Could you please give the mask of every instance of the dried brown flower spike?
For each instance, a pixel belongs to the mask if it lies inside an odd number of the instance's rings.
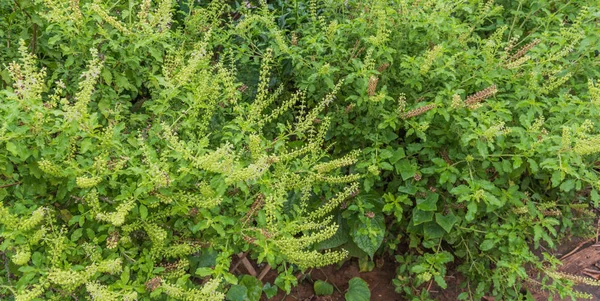
[[[465,105],[470,109],[474,109],[479,107],[479,103],[488,98],[496,94],[497,92],[497,87],[495,84],[491,86],[474,94],[469,96],[465,101]]]
[[[436,107],[436,104],[431,104],[424,106],[407,112],[404,114],[402,116],[403,119],[409,119],[416,116],[421,115],[430,110]]]

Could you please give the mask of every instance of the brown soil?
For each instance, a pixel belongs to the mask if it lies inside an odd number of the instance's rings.
[[[396,266],[392,260],[385,261],[381,267],[376,267],[372,272],[360,272],[357,260],[348,260],[340,268],[336,265],[308,271],[303,275],[299,275],[300,280],[297,287],[293,288],[290,294],[286,296],[285,292],[280,291],[278,295],[271,299],[279,301],[331,301],[344,300],[344,294],[348,287],[348,281],[354,277],[359,277],[367,282],[371,291],[371,300],[400,301],[405,301],[396,292],[392,281],[396,276],[395,270]],[[334,286],[334,294],[330,296],[319,297],[314,295],[313,283],[318,280],[326,281]],[[263,282],[273,282],[277,275],[274,271],[270,271],[266,276]],[[267,300],[263,295],[263,300]]]
[[[358,276],[367,282],[371,291],[371,300],[394,301],[404,301],[405,299],[395,292],[395,288],[391,281],[396,277],[396,265],[392,258],[384,261],[381,258],[377,260],[379,264],[370,272],[361,272],[356,259],[348,260],[340,266],[334,265],[318,269],[312,269],[303,274],[297,274],[298,285],[292,288],[291,293],[287,294],[280,290],[278,294],[269,300],[282,301],[330,301],[345,300],[344,295],[348,287],[349,280]],[[600,279],[600,244],[595,239],[585,240],[564,241],[553,254],[556,258],[560,258],[563,263],[559,272],[589,279]],[[449,268],[448,274],[446,278],[448,289],[442,290],[434,285],[428,289],[432,298],[441,301],[455,301],[463,290],[460,286],[464,281],[460,274]],[[263,283],[273,283],[278,272],[246,261],[245,269],[242,264],[237,272],[249,273],[259,277]],[[330,296],[315,296],[313,288],[313,283],[318,280],[326,281],[334,286],[334,294]],[[600,301],[600,287],[580,284],[575,286],[577,291],[591,294],[594,301]],[[542,292],[532,292],[537,301],[549,300],[549,296]],[[553,300],[566,301],[571,299],[561,299],[554,295]],[[264,293],[261,300],[267,301]],[[492,301],[493,298],[485,298],[483,300]]]
[[[562,265],[559,270],[562,273],[592,280],[600,280],[600,243],[595,239],[583,240],[582,238],[565,242],[559,246],[557,251],[554,256],[561,259]],[[588,300],[600,301],[600,287],[596,286],[591,286],[579,283],[575,285],[575,289],[580,292],[584,292],[592,295],[593,299]],[[547,294],[539,293],[535,295],[537,301],[548,300]],[[570,298],[562,299],[555,296],[554,300],[561,301],[571,300]]]

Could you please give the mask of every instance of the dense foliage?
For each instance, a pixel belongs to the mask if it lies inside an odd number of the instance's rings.
[[[446,289],[446,271],[451,267],[462,274],[462,300],[479,300],[486,294],[506,301],[531,298],[529,291],[543,290],[552,295],[587,297],[569,289],[577,278],[556,271],[557,260],[544,252],[564,236],[596,234],[590,228],[600,201],[598,175],[600,92],[599,84],[600,11],[594,1],[393,1],[154,1],[0,0],[0,214],[0,251],[5,264],[0,274],[0,297],[13,300],[57,300],[85,298],[96,300],[222,300],[241,290],[247,301],[258,298],[262,284],[247,274],[238,278],[229,271],[234,254],[243,253],[278,270],[278,280],[262,288],[268,297],[278,288],[288,292],[297,282],[296,272],[357,257],[363,270],[372,270],[376,258],[393,258],[398,264],[397,291],[406,297],[427,301],[431,283]],[[354,287],[365,286],[358,278]]]

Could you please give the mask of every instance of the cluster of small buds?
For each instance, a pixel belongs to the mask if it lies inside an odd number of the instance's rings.
[[[198,244],[184,242],[184,243],[175,244],[170,246],[164,250],[164,254],[166,257],[177,258],[183,258],[192,254],[196,252],[201,249],[202,245]]]
[[[117,274],[122,272],[122,259],[118,258],[114,259],[108,260],[105,260],[95,265],[88,266],[88,268],[86,272],[90,277],[94,275],[92,274],[96,272],[111,274],[112,275]]]
[[[545,117],[543,116],[539,116],[534,122],[528,130],[535,133],[543,130],[543,126],[545,122]]]
[[[45,236],[48,230],[45,226],[42,225],[39,230],[38,230],[34,232],[29,236],[28,243],[33,246],[34,245],[38,244]]]
[[[309,220],[316,220],[322,218],[328,214],[334,209],[340,205],[343,201],[352,196],[355,191],[358,190],[358,183],[352,183],[350,186],[346,187],[343,191],[338,193],[335,197],[329,200],[321,207],[311,212],[308,217]]]
[[[355,150],[341,158],[335,159],[328,162],[322,163],[316,165],[311,168],[321,174],[326,173],[334,170],[344,166],[348,166],[356,163],[360,152]]]
[[[140,8],[137,14],[138,20],[141,26],[143,24],[148,24],[148,16],[152,0],[142,0],[142,3],[140,4]]]
[[[542,214],[547,217],[548,216],[555,216],[553,217],[561,216],[562,214],[562,212],[560,210],[556,209],[547,209],[549,210],[544,210],[543,209]]]
[[[465,106],[462,99],[460,95],[456,94],[455,93],[452,97],[451,108],[453,109],[457,109]]]
[[[126,35],[132,35],[131,31],[127,28],[126,28],[124,24],[108,14],[105,10],[98,5],[98,3],[93,3],[90,8],[107,23],[109,24],[118,30],[122,33]]]
[[[317,179],[321,180],[323,182],[331,184],[338,184],[354,182],[362,178],[362,175],[358,174],[349,174],[351,175],[337,176],[322,176]]]
[[[15,301],[29,301],[36,300],[42,295],[44,291],[44,287],[40,284],[37,284],[25,290],[18,292],[15,296]]]
[[[562,272],[552,271],[545,271],[546,274],[552,278],[557,279],[567,279],[579,284],[583,284],[588,285],[594,287],[600,287],[600,281],[595,279],[580,276]]]
[[[253,105],[254,105],[260,108],[267,98],[268,89],[268,85],[270,77],[271,68],[271,64],[273,61],[273,52],[271,48],[268,48],[263,56],[262,61],[261,68],[259,74],[259,85],[258,83],[256,98]],[[259,112],[255,112],[254,111],[255,115]]]
[[[328,130],[329,130],[331,123],[331,119],[329,116],[325,117],[324,117],[319,127],[317,134],[309,139],[310,142],[316,145],[323,145]]]
[[[204,208],[213,208],[219,205],[222,201],[222,197],[218,195],[213,195],[199,194],[191,192],[178,192],[172,197],[178,200],[182,204],[186,204],[191,207]]]
[[[529,213],[529,210],[527,206],[522,206],[520,207],[514,208],[513,207],[512,212],[516,214],[521,215]]]
[[[468,96],[464,103],[468,108],[473,109],[478,108],[480,103],[486,99],[496,94],[497,92],[497,85],[493,85],[472,95]]]
[[[503,34],[507,31],[508,27],[507,25],[503,25],[503,26],[498,27],[494,33],[488,38],[486,43],[486,47],[490,53],[491,54],[495,53],[495,52],[500,45],[502,41]]]
[[[218,285],[220,281],[215,282],[215,280],[212,280],[206,283],[200,290],[196,289],[191,289],[187,290],[179,287],[179,286],[167,283],[164,279],[160,279],[161,281],[159,285],[156,285],[156,288],[160,287],[166,295],[177,300],[188,300],[217,301],[221,301],[225,299],[225,295],[217,290]],[[146,286],[148,290],[148,283]]]
[[[173,51],[168,52],[165,56],[162,66],[162,72],[164,77],[169,81],[173,78],[184,63],[184,58],[183,47]]]
[[[116,211],[111,213],[101,212],[95,215],[97,220],[102,221],[108,222],[116,226],[121,226],[125,221],[125,219],[128,214],[135,206],[135,200],[131,199],[124,202],[117,206]]]
[[[254,159],[259,158],[263,150],[261,147],[261,140],[260,136],[254,134],[250,134],[248,138],[248,147],[250,151],[251,155]]]
[[[375,164],[370,164],[372,165],[368,166],[368,172],[374,176],[378,176],[380,174],[380,170],[379,167]]]
[[[15,254],[11,257],[12,262],[17,265],[24,265],[28,263],[31,258],[31,252],[28,246],[19,246],[21,247],[17,247]]]
[[[373,75],[369,78],[368,84],[367,91],[368,96],[374,96],[376,91],[377,86],[379,79],[377,76]]]
[[[529,60],[530,60],[530,56],[528,55],[526,55],[522,57],[513,61],[507,63],[505,66],[508,69],[515,69],[519,67]]]
[[[305,98],[305,91],[299,90],[298,92],[292,95],[292,97],[284,101],[271,111],[271,114],[262,118],[258,122],[258,128],[262,128],[266,123],[271,121],[290,109],[297,103]],[[275,94],[279,93],[277,90]]]
[[[561,150],[563,151],[567,151],[571,149],[572,141],[572,137],[570,128],[567,127],[563,127],[562,131],[561,142]]]
[[[436,45],[431,49],[426,52],[424,56],[424,61],[420,67],[420,73],[422,74],[426,74],[431,68],[433,64],[443,53],[444,49],[442,45]]]
[[[576,136],[581,139],[585,138],[588,134],[592,132],[594,128],[593,122],[591,120],[587,119],[576,129]]]
[[[93,177],[84,176],[80,177],[76,177],[76,185],[80,188],[81,188],[85,189],[94,187],[102,181],[102,178],[97,176]]]
[[[228,143],[209,153],[199,157],[193,156],[185,159],[191,159],[193,166],[200,169],[217,173],[226,174],[231,172],[233,168],[234,160],[236,157],[232,145]]]
[[[46,7],[46,11],[42,13],[42,16],[52,23],[61,24],[72,22],[77,25],[81,24],[82,20],[82,14],[79,5],[79,0],[62,1],[60,0],[43,0],[44,4]],[[66,3],[70,4],[67,6],[64,4]]]
[[[70,270],[53,269],[48,272],[47,277],[48,281],[52,283],[60,286],[70,290],[73,290],[81,285],[86,282],[85,276],[82,272],[78,272]]]
[[[571,78],[573,74],[569,72],[560,77],[558,77],[555,75],[551,76],[548,83],[538,89],[541,94],[548,94],[566,82]]]
[[[13,83],[13,88],[18,100],[20,100],[22,105],[28,106],[22,102],[26,100],[31,101],[40,101],[42,92],[45,90],[44,80],[46,76],[45,67],[40,70],[36,67],[37,59],[35,55],[29,53],[28,49],[24,41],[20,39],[19,44],[19,52],[21,56],[21,64],[13,62],[8,65],[8,70],[11,76]]]
[[[505,53],[508,55],[512,50],[517,42],[520,38],[520,36],[519,35],[515,35],[509,39],[507,46],[504,49]]]
[[[165,32],[169,29],[172,21],[172,15],[171,11],[172,5],[172,1],[168,0],[163,0],[159,2],[158,7],[155,12],[154,17],[150,25],[153,27],[156,27],[156,31],[160,33]]]
[[[32,216],[26,219],[21,220],[18,225],[18,229],[22,231],[27,231],[31,230],[39,225],[43,220],[46,215],[47,210],[48,209],[44,207],[40,207],[33,211]]]
[[[162,246],[167,238],[168,235],[166,231],[162,228],[156,224],[152,223],[147,223],[145,224],[144,225],[144,229],[149,237],[153,244],[157,246]]]
[[[315,251],[286,250],[285,255],[289,262],[297,265],[302,271],[310,267],[317,268],[337,263],[345,259],[348,255],[348,251],[344,250],[340,251],[326,251],[322,253]]]
[[[207,63],[210,59],[211,54],[206,50],[208,46],[207,43],[207,39],[209,39],[212,33],[211,31],[208,31],[205,36],[204,40],[201,41],[196,44],[186,64],[179,68],[179,72],[173,76],[171,83],[175,87],[183,85],[190,82],[193,78],[194,79],[199,67],[203,63]]]
[[[404,113],[400,116],[404,119],[409,119],[423,114],[435,108],[436,108],[437,105],[435,104],[429,104],[418,108]]]
[[[257,179],[261,177],[269,168],[272,164],[278,160],[277,157],[269,157],[265,156],[260,158],[257,162],[249,165],[248,167],[236,170],[228,174],[226,180],[227,183],[233,183],[241,181],[247,181]]]
[[[86,285],[86,291],[90,294],[91,300],[96,301],[112,301],[114,300],[133,301],[138,299],[137,291],[136,293],[135,291],[123,293],[116,292],[109,290],[107,286],[100,284],[96,282],[87,282]]]
[[[366,53],[361,71],[366,73],[375,69],[375,62],[373,58],[373,56],[374,48],[369,48]]]
[[[336,224],[324,226],[325,222],[322,223],[313,223],[313,225],[305,225],[298,225],[294,232],[296,231],[300,232],[308,230],[315,230],[312,233],[298,237],[291,237],[275,240],[276,245],[282,250],[301,250],[305,249],[309,247],[315,243],[326,240],[333,236],[340,227]],[[329,222],[331,219],[328,219]]]
[[[327,107],[336,99],[336,95],[340,89],[343,84],[343,80],[340,80],[336,85],[332,91],[324,97],[322,101],[297,123],[296,128],[296,132],[303,133],[311,128],[313,122],[323,110]]]
[[[505,135],[510,133],[512,131],[509,129],[505,128],[505,122],[501,122],[497,124],[489,127],[488,129],[483,132],[482,137],[483,138],[488,141],[494,141],[495,137],[499,135]]]
[[[588,155],[593,154],[600,153],[600,135],[596,135],[588,138],[583,138],[577,139],[574,148],[573,146],[573,151],[578,154],[581,155]],[[564,147],[563,145],[563,149],[565,149]]]
[[[398,105],[397,110],[396,110],[399,115],[402,115],[405,111],[407,103],[406,100],[406,95],[403,93],[401,93],[398,98]]]
[[[53,163],[48,160],[44,159],[43,159],[39,161],[38,162],[38,167],[45,173],[52,176],[57,177],[62,177],[63,175],[62,169],[57,166]]]

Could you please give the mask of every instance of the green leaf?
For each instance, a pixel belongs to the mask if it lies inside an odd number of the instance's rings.
[[[433,220],[434,212],[430,211],[424,211],[417,209],[419,208],[414,208],[413,211],[412,217],[413,223],[415,226],[423,223],[428,222]]]
[[[333,286],[325,281],[317,280],[314,284],[314,291],[317,296],[333,295]]]
[[[401,175],[402,179],[406,181],[414,176],[417,170],[416,166],[412,164],[412,162],[407,159],[406,159],[398,161],[395,165],[396,169]]]
[[[442,289],[446,289],[447,288],[447,284],[444,278],[440,275],[435,275],[434,278],[435,281]]]
[[[478,206],[476,202],[474,200],[467,205],[467,209],[468,209],[466,216],[465,214],[465,219],[468,221],[473,221],[478,210]]]
[[[103,68],[101,74],[104,80],[107,85],[111,85],[112,83],[112,75],[110,71],[111,70],[107,68]]]
[[[9,141],[6,144],[6,148],[12,155],[17,156],[19,153],[15,144]]]
[[[257,301],[259,300],[262,293],[263,286],[261,281],[256,278],[249,275],[243,275],[241,279],[239,284],[245,286],[247,289],[247,298],[244,300],[251,301]]]
[[[372,259],[375,252],[380,246],[383,241],[384,236],[385,232],[385,225],[384,218],[382,214],[376,214],[370,221],[370,225],[363,223],[359,222],[355,223],[354,230],[351,235],[353,236],[353,240],[361,250],[365,251]]]
[[[459,219],[451,212],[449,214],[444,216],[440,213],[436,213],[435,216],[436,221],[438,225],[442,227],[449,234],[453,226]]]
[[[245,301],[247,297],[248,292],[246,287],[242,285],[232,285],[226,295],[226,300],[233,301]]]
[[[82,228],[78,228],[72,233],[71,237],[71,241],[76,242],[80,239],[83,234],[83,230]]]
[[[263,287],[263,291],[268,299],[270,299],[274,297],[277,293],[278,289],[277,286],[274,286],[269,283],[266,283]]]
[[[491,240],[487,239],[489,240],[484,240],[482,244],[480,245],[480,249],[483,251],[487,251],[491,249],[495,246],[495,241]]]
[[[141,219],[144,220],[147,218],[148,214],[148,210],[146,206],[142,204],[142,205],[139,206],[139,210]]]
[[[195,274],[201,277],[206,277],[204,276],[212,275],[213,271],[213,269],[208,267],[201,267],[196,269]]]
[[[424,211],[435,211],[437,210],[437,206],[436,204],[439,197],[439,194],[435,193],[429,193],[425,199],[417,199],[417,208]]]
[[[362,279],[357,277],[353,277],[349,282],[349,286],[348,290],[345,295],[345,301],[369,301],[371,296],[371,292],[370,291],[367,283]]]
[[[567,192],[572,190],[575,186],[575,181],[571,179],[564,181],[560,186],[560,190],[563,191]]]
[[[442,227],[433,222],[428,222],[423,224],[423,230],[424,236],[426,240],[439,238],[443,237],[444,233],[444,231]]]

